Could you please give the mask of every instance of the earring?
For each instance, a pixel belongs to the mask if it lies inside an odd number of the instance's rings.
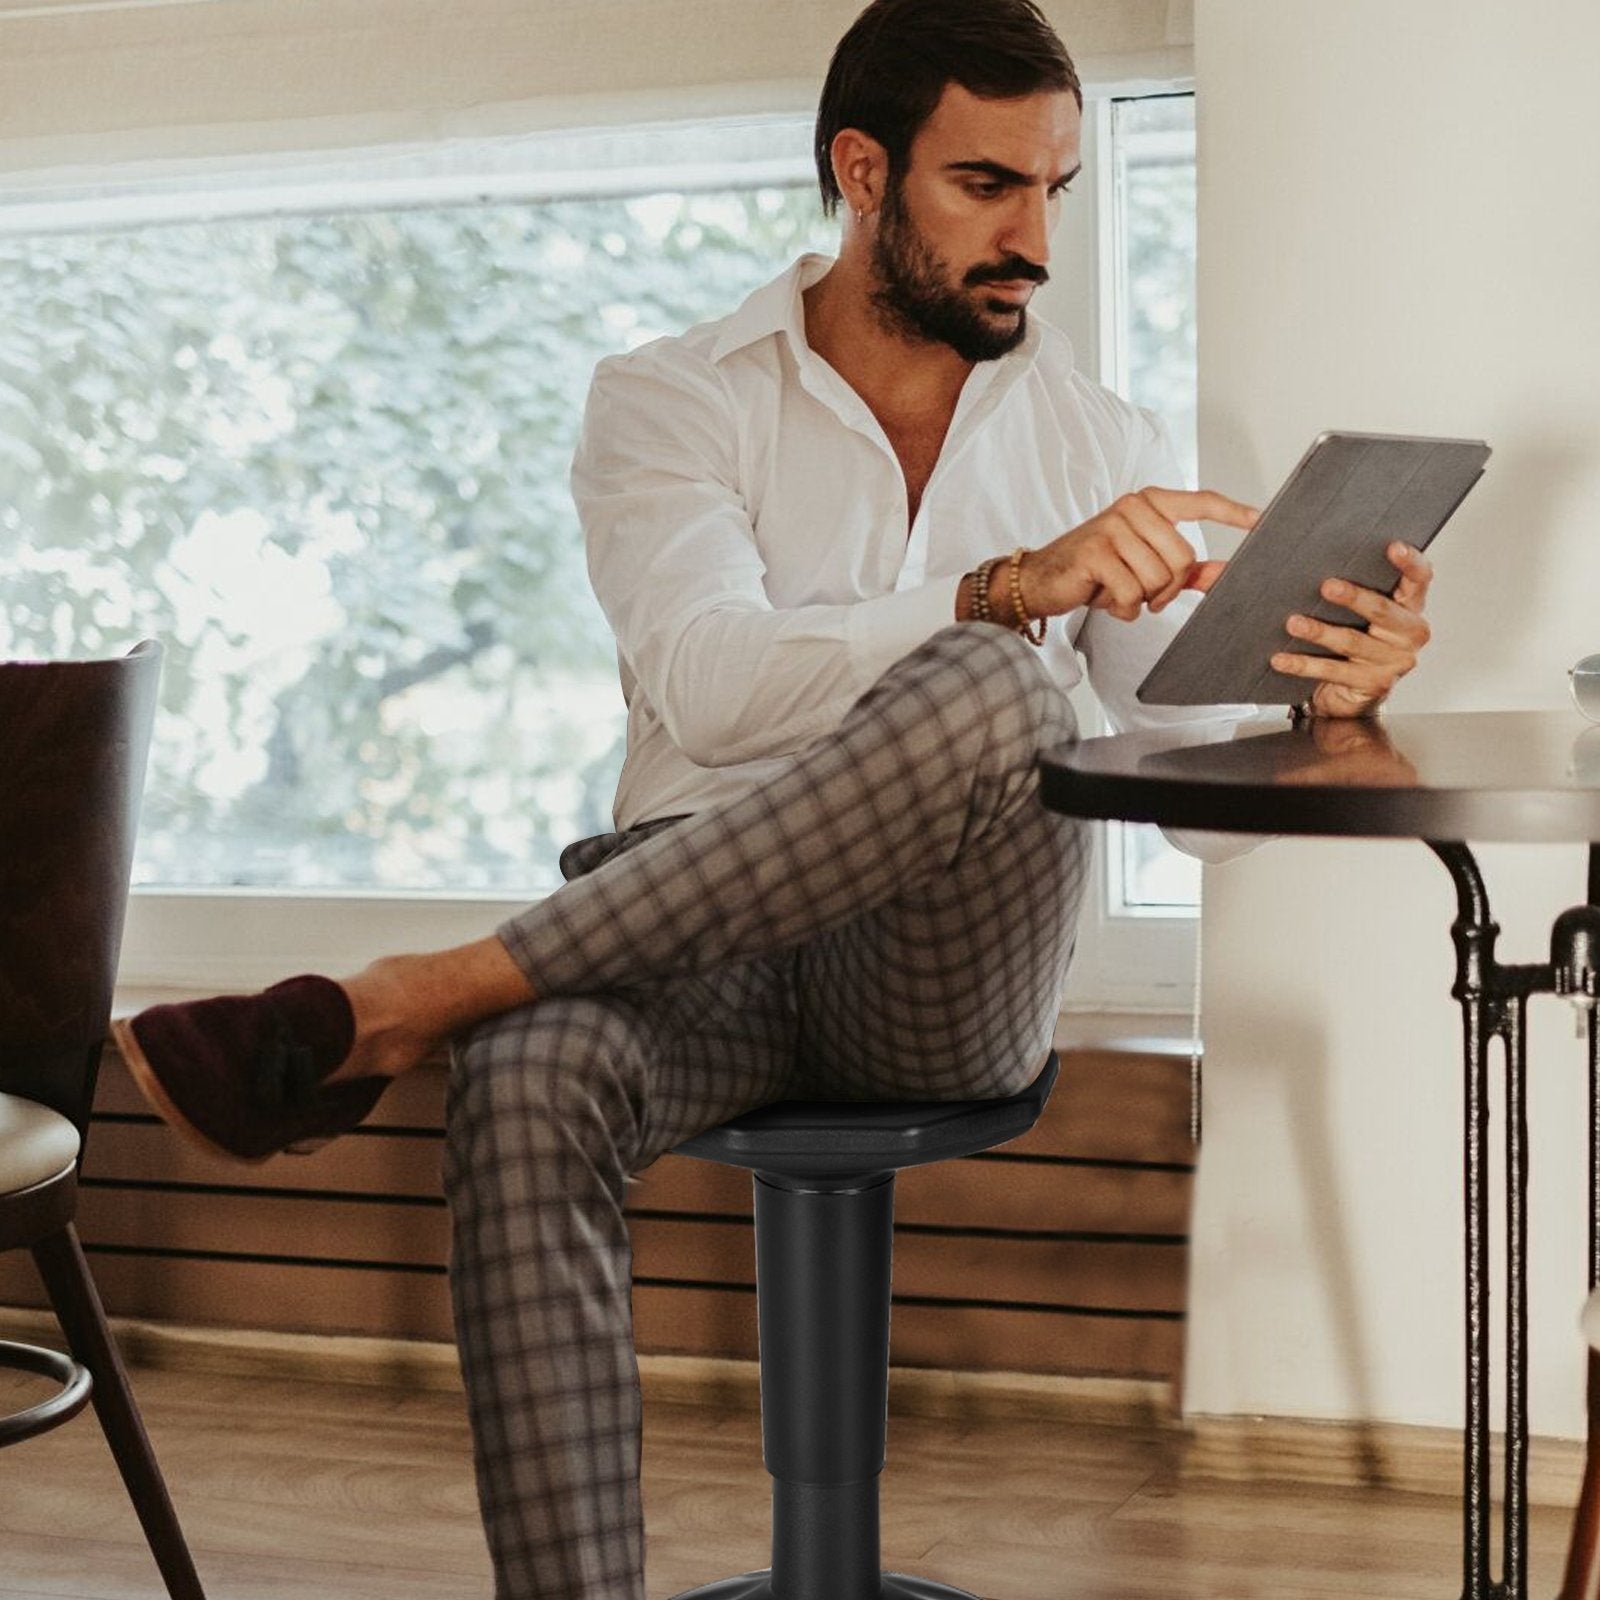
[[[855,212],[855,216],[858,224],[864,224],[865,218],[865,209],[861,207],[857,207]]]

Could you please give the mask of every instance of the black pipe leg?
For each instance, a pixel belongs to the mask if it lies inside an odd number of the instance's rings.
[[[1587,1023],[1590,1134],[1589,1145],[1589,1222],[1588,1285],[1591,1292],[1600,1284],[1600,1007],[1591,1006],[1588,1010]]]
[[[1463,1468],[1464,1543],[1463,1548],[1464,1600],[1490,1600],[1489,1550],[1490,1476],[1489,1422],[1490,1386],[1487,1175],[1489,1141],[1487,1045],[1477,1007],[1472,1007],[1465,1021],[1466,1133],[1464,1155],[1465,1305],[1466,1375]]]
[[[893,1172],[876,1175],[850,1191],[789,1187],[758,1174],[754,1183],[764,1458],[773,1482],[773,1573],[782,1600],[877,1600],[880,1591],[878,1479],[885,1461],[894,1177]]]
[[[1507,1282],[1505,1480],[1502,1587],[1507,1600],[1526,1600],[1527,1479],[1529,1436],[1526,1399],[1528,1378],[1527,1239],[1528,1141],[1526,1082],[1526,1001],[1520,998],[1508,1007],[1506,1038],[1506,1266]]]
[[[772,1568],[718,1581],[686,1592],[677,1600],[976,1600],[968,1592],[928,1579],[880,1571],[879,1478],[885,1461],[894,1177],[891,1171],[837,1186],[758,1174],[754,1182],[764,1459],[773,1484]]]
[[[1494,969],[1494,943],[1499,931],[1490,917],[1486,890],[1471,851],[1458,842],[1428,842],[1449,871],[1457,892],[1458,914],[1451,931],[1457,954],[1457,974],[1452,993],[1462,1008],[1464,1087],[1464,1201],[1466,1382],[1463,1451],[1463,1600],[1494,1600],[1489,1565],[1489,1524],[1491,1505],[1489,1433],[1489,1274],[1487,1173],[1489,1160],[1488,1047],[1497,1030],[1498,1010],[1487,976]]]

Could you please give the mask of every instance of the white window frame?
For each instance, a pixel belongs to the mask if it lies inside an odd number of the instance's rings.
[[[338,154],[290,157],[246,169],[231,160],[164,164],[153,172],[129,168],[72,174],[70,187],[29,182],[0,203],[0,230],[52,231],[186,217],[282,215],[306,211],[635,192],[640,184],[702,189],[734,182],[784,182],[810,178],[809,115],[724,120],[804,126],[803,154],[731,165],[707,159],[663,165],[657,158],[605,171],[585,155],[597,140],[638,135],[639,150],[659,150],[659,134],[684,124],[643,123],[544,134],[533,163],[505,159],[506,141],[483,141],[486,162],[475,171],[458,146],[435,165],[429,147],[390,147],[355,158]],[[119,984],[120,1004],[149,996],[259,986],[297,970],[348,972],[392,950],[444,947],[482,936],[527,901],[523,895],[136,888],[130,900]],[[1112,915],[1098,858],[1064,1010],[1187,1015],[1192,992],[1197,919]],[[1056,253],[1056,277],[1087,288],[1091,338],[1074,328],[1085,363],[1103,370],[1111,277],[1110,132],[1111,101],[1131,93],[1169,93],[1188,85],[1150,82],[1106,85],[1090,91],[1085,116],[1085,179],[1069,203],[1093,208],[1088,226],[1075,229],[1072,251]],[[1088,693],[1077,698],[1085,730],[1097,729],[1098,709]]]
[[[1064,1014],[1114,1010],[1193,1021],[1201,924],[1198,914],[1120,913],[1113,908],[1108,853],[1108,827],[1096,824],[1089,882],[1080,916],[1077,945],[1062,1007]],[[1192,81],[1143,81],[1101,84],[1086,94],[1084,133],[1085,190],[1095,209],[1091,224],[1095,371],[1101,382],[1116,387],[1118,335],[1116,217],[1112,152],[1112,122],[1115,103],[1122,99],[1193,92]],[[1086,686],[1072,698],[1083,736],[1096,736],[1109,730],[1100,706]]]

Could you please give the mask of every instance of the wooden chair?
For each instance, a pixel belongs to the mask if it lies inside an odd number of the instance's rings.
[[[1585,1307],[1581,1325],[1589,1346],[1587,1388],[1587,1452],[1584,1476],[1570,1539],[1565,1574],[1558,1600],[1600,1600],[1600,1290],[1594,1291]]]
[[[0,1249],[30,1249],[72,1355],[0,1341],[0,1364],[59,1379],[57,1394],[0,1420],[0,1447],[19,1442],[66,1422],[92,1401],[172,1600],[205,1600],[73,1225],[78,1168],[107,1027],[127,897],[135,830],[160,669],[160,647],[146,642],[121,660],[0,664],[0,1029]]]

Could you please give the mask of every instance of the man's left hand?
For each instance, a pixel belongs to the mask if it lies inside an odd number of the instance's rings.
[[[1385,552],[1402,577],[1391,598],[1340,579],[1327,579],[1321,586],[1321,596],[1367,620],[1366,630],[1329,623],[1299,614],[1289,617],[1285,628],[1292,638],[1314,643],[1335,653],[1327,657],[1281,652],[1272,656],[1273,669],[1310,680],[1311,709],[1318,715],[1337,717],[1370,716],[1387,698],[1400,678],[1412,670],[1431,633],[1423,613],[1434,570],[1424,554],[1397,540]]]

